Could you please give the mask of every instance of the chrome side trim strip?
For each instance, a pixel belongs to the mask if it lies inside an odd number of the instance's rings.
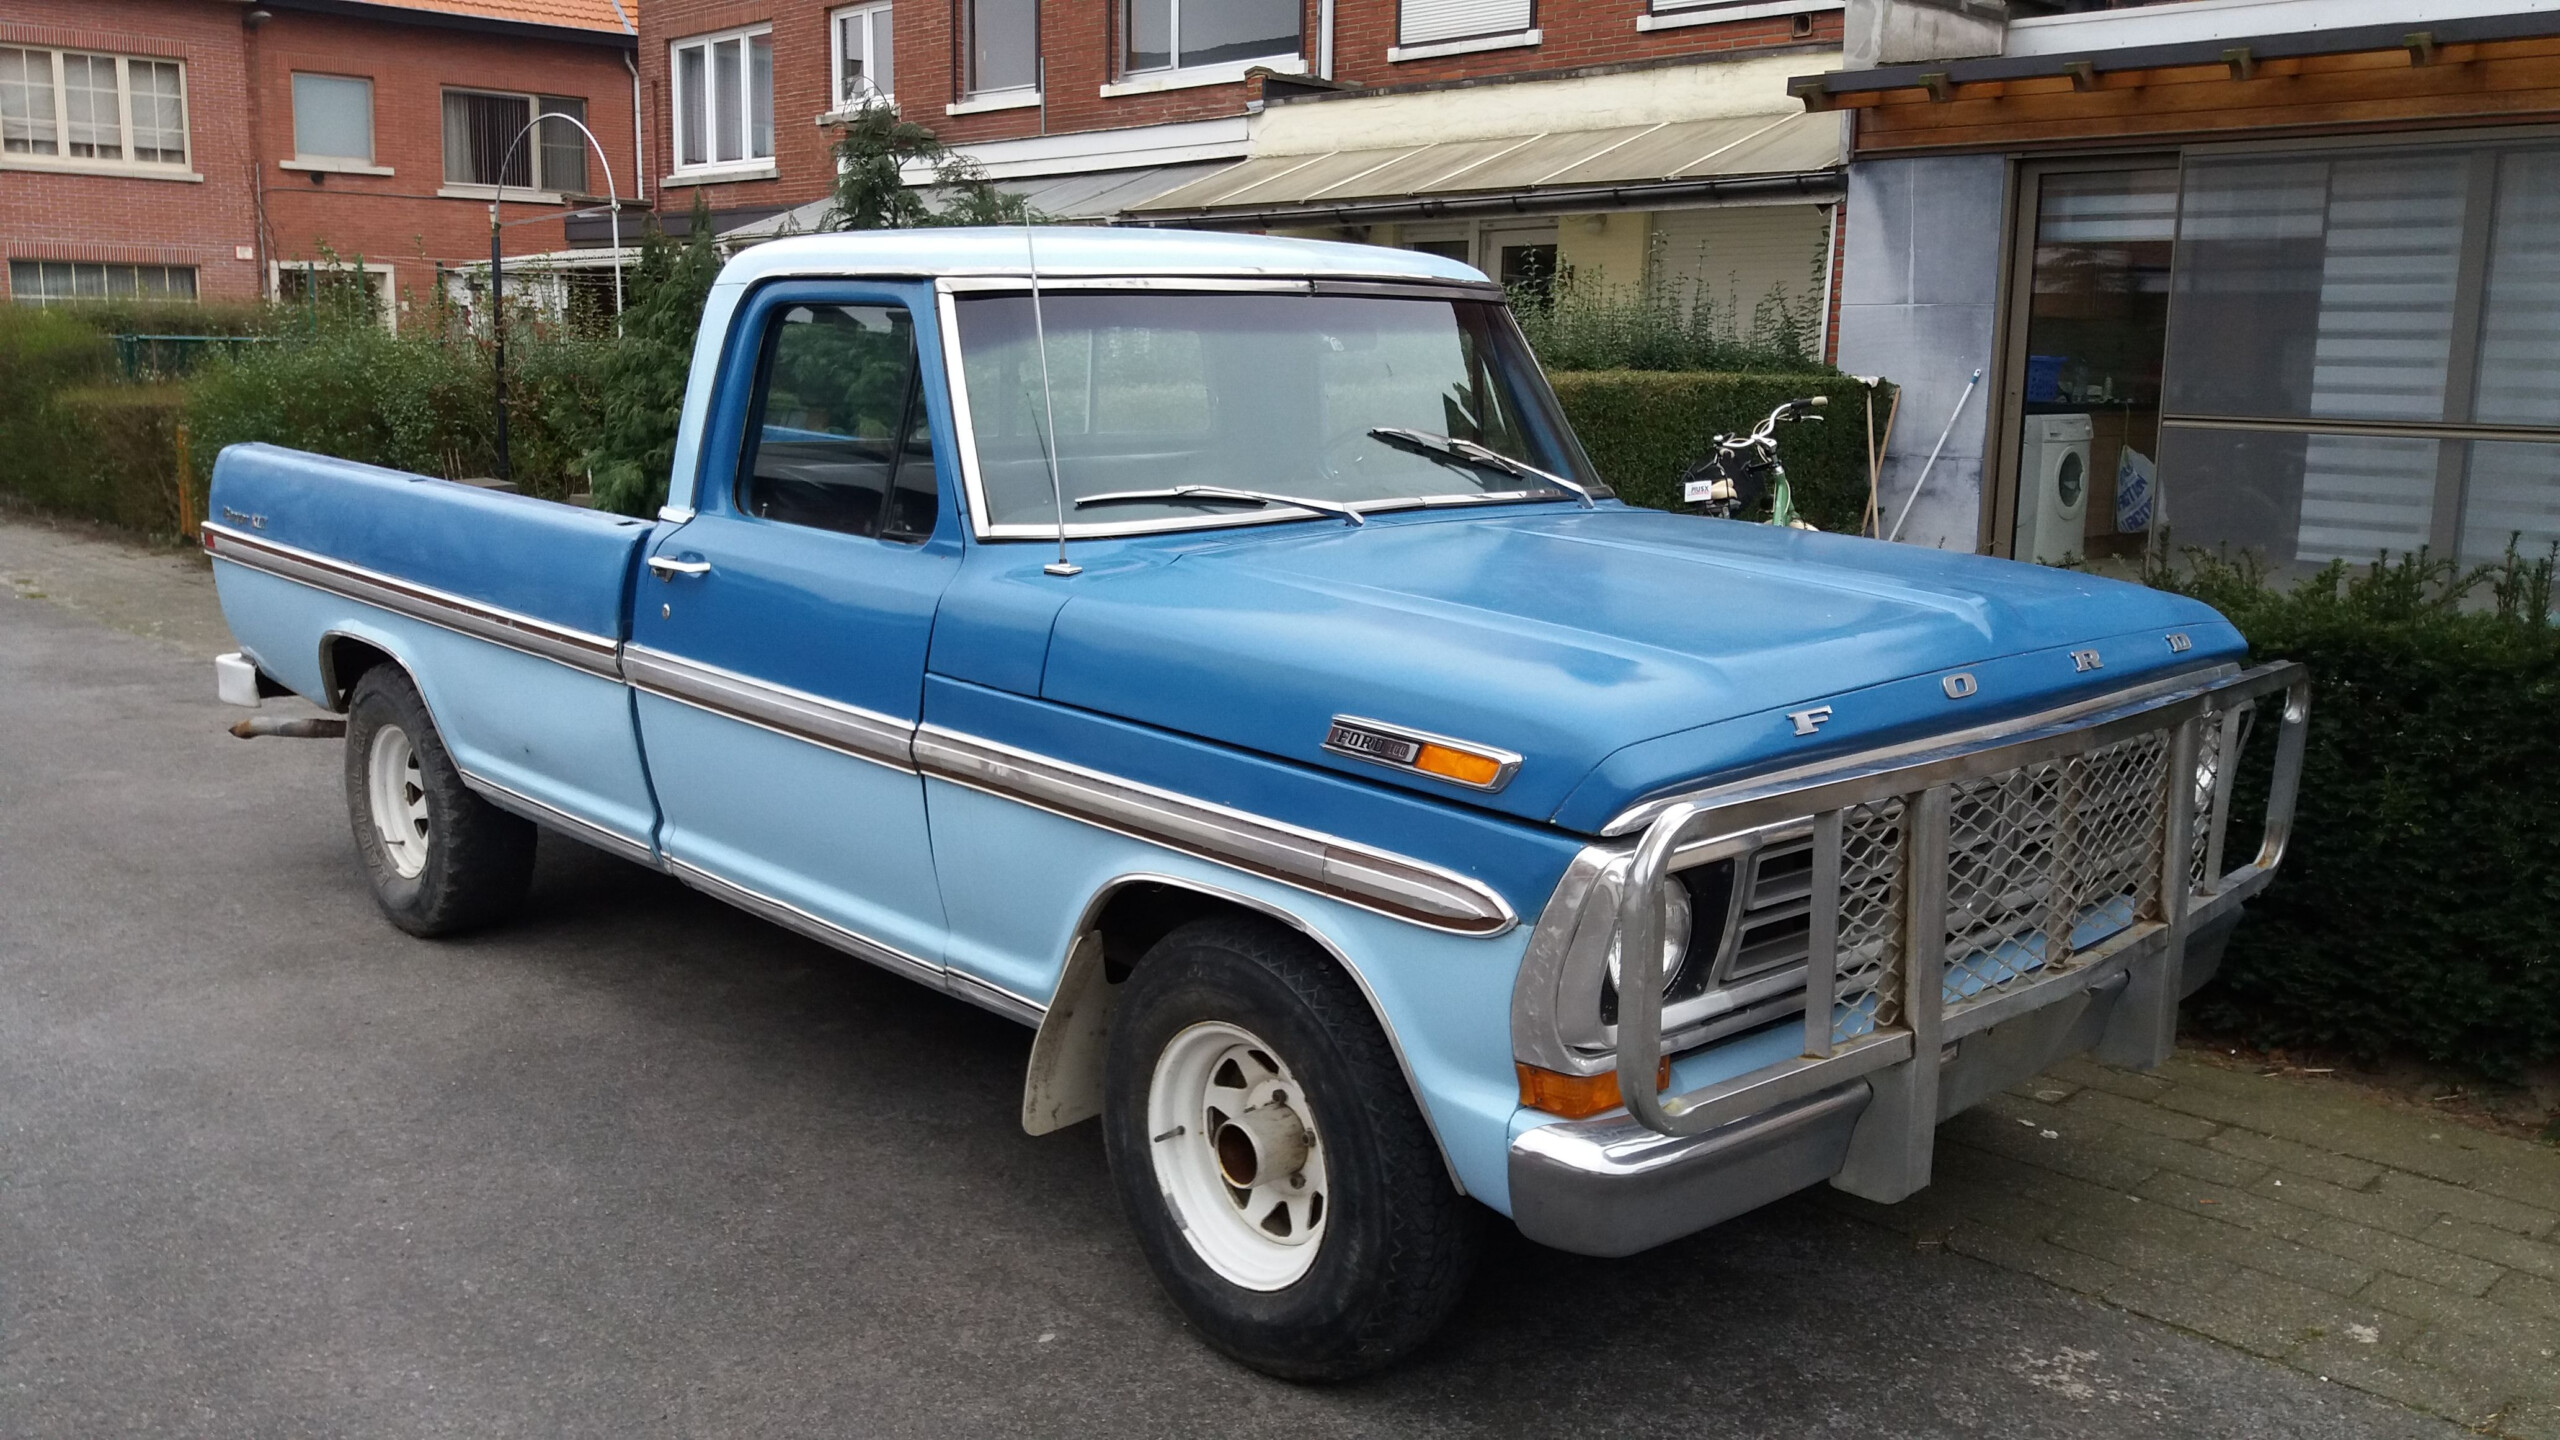
[[[945,968],[858,934],[784,902],[726,880],[682,860],[669,857],[667,870],[689,886],[777,925],[870,962],[939,991],[948,991]]]
[[[621,679],[617,640],[571,629],[255,536],[218,523],[206,522],[202,526],[207,554],[454,631],[609,678]]]
[[[1519,922],[1506,900],[1480,881],[1412,859],[1071,765],[928,724],[919,729],[913,746],[920,772],[1231,866],[1402,920],[1458,934],[1489,936],[1506,932]]]
[[[992,982],[956,969],[946,970],[947,988],[950,994],[1037,1030],[1045,1017],[1048,1008]]]
[[[499,808],[593,846],[652,869],[664,869],[656,851],[647,844],[557,808],[457,765],[457,771],[466,785]]]
[[[634,644],[624,648],[623,674],[640,690],[911,774],[915,768],[911,751],[914,728],[905,721]]]

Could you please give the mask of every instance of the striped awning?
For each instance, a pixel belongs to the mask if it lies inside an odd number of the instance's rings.
[[[1162,222],[1269,220],[1357,215],[1374,218],[1521,208],[1564,209],[1635,205],[1691,191],[1710,198],[1720,190],[1739,198],[1755,190],[1833,195],[1840,190],[1841,128],[1838,116],[1800,111],[1366,149],[1252,157],[1128,207],[1130,218]]]

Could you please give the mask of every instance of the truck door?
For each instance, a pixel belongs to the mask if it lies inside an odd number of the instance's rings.
[[[663,535],[635,584],[633,640],[625,658],[661,818],[660,847],[684,879],[757,912],[939,984],[945,925],[931,861],[921,781],[908,760],[935,607],[961,556],[948,412],[929,287],[792,281],[759,291],[740,306],[707,429],[695,515]]]

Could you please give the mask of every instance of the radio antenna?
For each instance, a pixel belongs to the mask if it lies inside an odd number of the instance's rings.
[[[1068,578],[1081,573],[1081,567],[1070,562],[1067,555],[1067,530],[1063,499],[1063,487],[1054,439],[1055,429],[1042,300],[1036,257],[1035,225],[1026,216],[1024,229],[1043,405],[1043,449],[1051,478],[1056,517],[1057,558],[1042,568],[1045,574]]]

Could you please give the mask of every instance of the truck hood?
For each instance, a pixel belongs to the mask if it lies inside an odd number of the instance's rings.
[[[1039,688],[1052,701],[1591,833],[1626,805],[1662,791],[2039,708],[2239,654],[2241,639],[2214,611],[2183,597],[2076,572],[1858,539],[1610,506],[1381,516],[1359,529],[1320,524],[1241,532],[1090,570],[1056,617]],[[1326,750],[1330,722],[1346,714],[1518,753],[1523,763],[1505,786],[1492,794]],[[1975,676],[1973,694],[1951,698],[1944,678],[1960,669]],[[1788,712],[1831,705],[1808,735]]]

